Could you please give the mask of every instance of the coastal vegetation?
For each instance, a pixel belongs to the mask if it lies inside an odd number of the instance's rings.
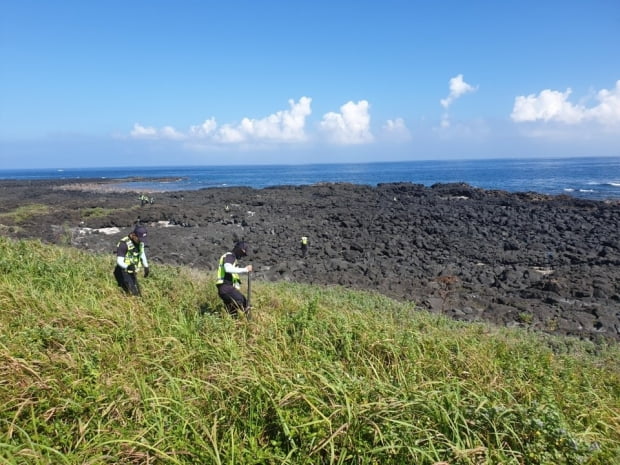
[[[0,464],[314,464],[620,464],[620,345],[608,342],[595,343],[479,323],[460,323],[374,293],[288,282],[252,282],[253,319],[234,319],[222,314],[211,271],[153,264],[150,278],[141,280],[142,298],[123,296],[111,275],[114,258],[34,241],[0,238]]]
[[[0,213],[0,218],[4,221],[8,220],[18,225],[38,215],[45,215],[50,213],[51,209],[48,205],[40,204],[30,204],[26,205],[20,206],[9,212],[4,213]]]

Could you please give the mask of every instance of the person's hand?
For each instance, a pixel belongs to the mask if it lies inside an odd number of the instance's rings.
[[[135,266],[134,264],[130,264],[127,268],[127,272],[130,273],[135,273]]]
[[[145,267],[144,270],[144,278],[147,278],[149,276],[150,272],[150,271],[149,267]]]
[[[252,265],[248,265],[246,266],[246,270],[249,274],[249,272],[252,272]]]

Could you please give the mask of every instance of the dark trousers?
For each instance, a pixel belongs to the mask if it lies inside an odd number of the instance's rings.
[[[136,273],[129,273],[124,269],[117,265],[114,270],[114,275],[116,279],[118,285],[127,293],[136,296],[140,296],[140,290],[139,285],[137,279]]]
[[[247,299],[240,291],[231,284],[225,282],[225,283],[217,285],[218,291],[218,295],[225,305],[229,314],[233,316],[237,316],[239,310],[245,313],[247,312]]]

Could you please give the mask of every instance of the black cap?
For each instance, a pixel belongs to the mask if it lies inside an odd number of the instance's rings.
[[[250,252],[249,247],[247,243],[243,241],[241,241],[236,243],[232,251],[236,258],[239,258],[247,256]]]
[[[143,226],[136,226],[133,232],[140,240],[142,242],[146,242],[147,231],[145,227]]]

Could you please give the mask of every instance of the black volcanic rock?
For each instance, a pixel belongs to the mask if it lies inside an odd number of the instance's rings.
[[[51,243],[63,243],[69,230],[73,246],[96,252],[112,252],[118,239],[138,221],[149,225],[149,256],[152,264],[165,263],[213,270],[220,255],[231,247],[234,240],[243,238],[251,244],[253,252],[249,260],[257,271],[256,279],[344,285],[351,288],[375,290],[400,300],[416,302],[417,306],[461,320],[530,327],[540,331],[592,339],[620,340],[620,203],[576,199],[571,197],[483,190],[464,184],[437,184],[430,187],[407,183],[386,183],[373,187],[341,183],[254,189],[246,187],[205,189],[194,191],[155,193],[155,202],[141,207],[135,192],[115,192],[113,183],[90,183],[80,179],[80,183],[0,181],[0,213],[11,211],[20,205],[37,203],[51,206],[49,214],[40,213],[16,226],[6,216],[0,220],[2,234],[17,237],[35,237]],[[309,236],[308,257],[301,258],[300,236]],[[97,232],[98,228],[121,227],[119,234],[109,235]]]

